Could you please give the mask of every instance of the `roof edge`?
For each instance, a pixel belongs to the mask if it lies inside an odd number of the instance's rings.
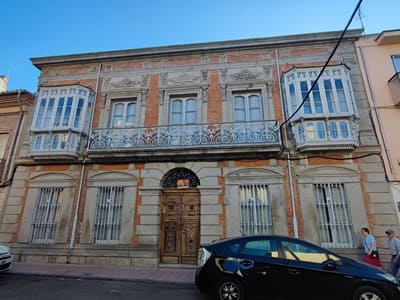
[[[123,50],[106,51],[98,52],[74,54],[54,56],[30,58],[32,64],[39,69],[43,66],[47,65],[58,64],[86,62],[92,62],[104,60],[116,60],[130,58],[141,58],[165,55],[191,54],[196,53],[203,53],[215,51],[222,51],[239,49],[244,48],[258,48],[262,47],[287,46],[295,44],[311,43],[316,42],[324,42],[338,39],[343,31],[330,31],[328,32],[322,32],[291,35],[279,36],[263,38],[255,38],[212,42],[185,44],[180,45],[162,46],[151,47]],[[358,39],[362,33],[363,29],[353,29],[346,32],[343,39]]]

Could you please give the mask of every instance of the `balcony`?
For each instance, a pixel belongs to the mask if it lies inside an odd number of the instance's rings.
[[[388,83],[389,91],[392,98],[394,105],[399,106],[400,104],[400,73],[396,73],[389,79]]]
[[[43,131],[35,130],[37,131],[31,131],[30,147],[31,149],[30,155],[35,159],[76,159],[80,157],[83,153],[83,147],[86,142],[87,136],[79,132],[73,130],[63,131]]]
[[[135,153],[135,157],[145,156],[147,161],[152,158],[161,157],[179,156],[192,157],[196,156],[199,158],[206,156],[220,157],[245,156],[251,157],[250,151],[254,153],[277,152],[280,150],[280,137],[277,121],[259,121],[255,122],[216,123],[185,125],[173,125],[137,128],[117,128],[95,129],[92,131],[88,153],[90,157],[108,154],[114,157],[120,156],[124,156]]]
[[[352,151],[359,146],[359,127],[357,123],[351,118],[337,118],[305,120],[304,119],[299,122],[293,124],[293,130],[296,143],[296,149],[300,152],[329,151]]]

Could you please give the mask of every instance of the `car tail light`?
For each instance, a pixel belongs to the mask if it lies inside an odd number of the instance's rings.
[[[211,253],[205,248],[201,248],[199,249],[198,258],[198,266],[201,267],[205,264],[211,255]]]

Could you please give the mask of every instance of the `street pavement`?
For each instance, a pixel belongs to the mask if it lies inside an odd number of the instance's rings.
[[[69,264],[61,264],[13,262],[12,269],[8,272],[11,274],[36,275],[59,277],[80,278],[118,280],[124,280],[140,282],[150,282],[169,283],[189,285],[194,285],[195,271],[196,271],[194,267],[156,267],[152,268],[134,267],[128,267],[105,265],[91,265]]]

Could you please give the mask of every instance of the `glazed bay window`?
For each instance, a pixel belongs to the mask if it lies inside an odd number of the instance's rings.
[[[314,184],[314,189],[320,237],[322,247],[347,248],[353,247],[354,244],[352,223],[351,221],[348,204],[348,200],[346,194],[345,185],[341,183],[326,183],[322,184]]]
[[[118,244],[120,240],[121,228],[122,203],[123,201],[124,187],[99,187],[97,194],[97,203],[94,224],[94,244],[101,245],[107,245]]]
[[[39,192],[31,227],[30,242],[36,244],[49,244],[54,243],[55,239],[56,227],[56,216],[60,201],[62,197],[63,189],[56,187],[51,187],[49,188],[41,188]]]
[[[63,156],[76,157],[81,153],[86,142],[89,129],[93,103],[94,93],[89,89],[76,84],[72,86],[54,87],[42,87],[38,96],[33,120],[31,130],[31,156],[36,157]]]
[[[240,185],[239,188],[240,214],[240,228],[243,235],[260,234],[270,234],[272,231],[272,221],[271,208],[268,197],[268,189],[267,185],[257,184],[251,185]]]
[[[352,150],[358,146],[358,132],[359,130],[357,122],[358,116],[354,102],[354,98],[348,69],[343,65],[327,67],[322,75],[317,82],[315,82],[321,68],[304,68],[294,69],[284,74],[283,79],[286,96],[287,106],[287,116],[291,116],[296,112],[290,121],[291,130],[297,146],[297,150],[302,151],[319,151],[322,149],[331,149]],[[308,93],[312,86],[312,90]]]

